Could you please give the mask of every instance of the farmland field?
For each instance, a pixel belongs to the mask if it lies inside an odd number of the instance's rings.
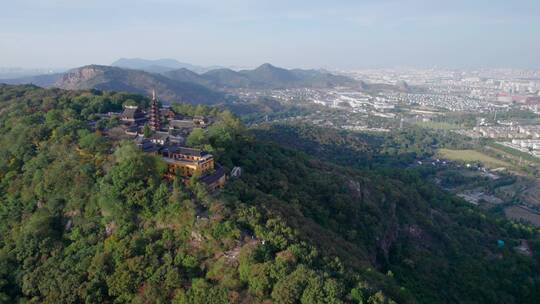
[[[470,162],[480,162],[486,166],[491,168],[504,167],[508,168],[513,166],[509,163],[495,158],[482,153],[475,150],[459,150],[443,149],[438,150],[438,156],[442,158],[455,161]]]
[[[537,227],[540,227],[540,215],[536,212],[525,207],[519,206],[513,206],[506,208],[504,212],[507,217],[514,220],[523,220],[527,221],[531,223]]]

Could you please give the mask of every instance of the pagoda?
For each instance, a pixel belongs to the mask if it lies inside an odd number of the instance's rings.
[[[149,124],[150,128],[154,131],[159,131],[160,129],[160,122],[159,109],[156,96],[155,90],[153,90],[151,103],[150,106],[149,117],[150,119]]]

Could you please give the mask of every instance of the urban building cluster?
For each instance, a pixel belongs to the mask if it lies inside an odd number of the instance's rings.
[[[368,69],[346,72],[352,77],[370,83],[378,83],[390,85],[396,85],[403,82],[416,89],[403,96],[402,100],[410,104],[415,103],[423,105],[442,108],[452,111],[477,111],[482,112],[503,110],[513,103],[521,104],[525,107],[535,108],[540,102],[540,71],[536,70],[490,69],[468,70],[436,69]],[[383,91],[383,95],[389,94]]]
[[[358,80],[358,87],[263,89],[239,89],[234,92],[242,99],[252,101],[269,98],[282,104],[294,106],[301,105],[313,105],[314,110],[305,112],[291,111],[291,115],[270,115],[270,121],[311,123],[315,125],[363,132],[367,131],[382,132],[398,128],[402,128],[404,124],[419,124],[430,127],[447,129],[474,138],[488,138],[507,142],[513,139],[540,139],[540,126],[534,118],[525,116],[512,122],[509,115],[503,115],[506,120],[497,119],[497,115],[515,111],[524,114],[523,110],[540,114],[540,71],[532,70],[487,69],[473,70],[431,69],[365,69],[353,71],[337,71]],[[474,128],[469,114],[477,114],[481,117]],[[508,147],[519,147],[509,142]],[[269,121],[269,114],[263,121]],[[447,115],[452,117],[446,120]]]
[[[510,123],[506,125],[486,126],[478,126],[473,128],[472,132],[468,132],[467,135],[473,137],[479,137],[497,139],[507,138],[508,139],[519,139],[536,138],[540,138],[540,125],[519,125]]]
[[[510,142],[499,142],[499,144],[506,146],[510,148],[518,150],[532,155],[536,157],[540,157],[540,139],[514,139]]]
[[[311,103],[356,113],[362,113],[392,119],[418,109],[431,111],[481,113],[504,112],[517,107],[522,109],[540,113],[540,72],[536,71],[487,69],[483,70],[418,69],[367,69],[361,70],[340,72],[358,80],[358,87],[316,88],[296,88],[267,90],[245,89],[236,90],[235,94],[245,100],[256,100],[262,98],[271,98],[285,104]]]
[[[472,111],[480,113],[489,112],[496,110],[500,110],[509,106],[507,105],[500,105],[484,101],[481,100],[475,97],[463,95],[440,94],[434,93],[407,93],[399,99],[405,104],[409,105],[436,108],[441,108],[453,112]]]

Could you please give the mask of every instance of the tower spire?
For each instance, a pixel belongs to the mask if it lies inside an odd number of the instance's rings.
[[[159,131],[160,129],[160,118],[158,105],[156,96],[155,89],[153,89],[152,94],[152,100],[150,106],[150,110],[149,114],[150,118],[150,128],[155,131]]]

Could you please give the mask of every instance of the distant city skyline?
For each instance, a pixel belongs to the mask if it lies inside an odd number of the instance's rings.
[[[19,0],[3,3],[0,13],[0,67],[47,68],[67,68],[90,64],[109,64],[120,58],[173,58],[182,62],[205,66],[214,65],[252,67],[266,62],[285,67],[349,69],[385,67],[511,68],[540,69],[540,25],[540,1],[530,0],[505,1],[501,0],[455,1],[396,0],[338,1],[307,0],[295,1],[276,0],[267,1],[232,0],[228,1],[193,0],[114,0]]]

